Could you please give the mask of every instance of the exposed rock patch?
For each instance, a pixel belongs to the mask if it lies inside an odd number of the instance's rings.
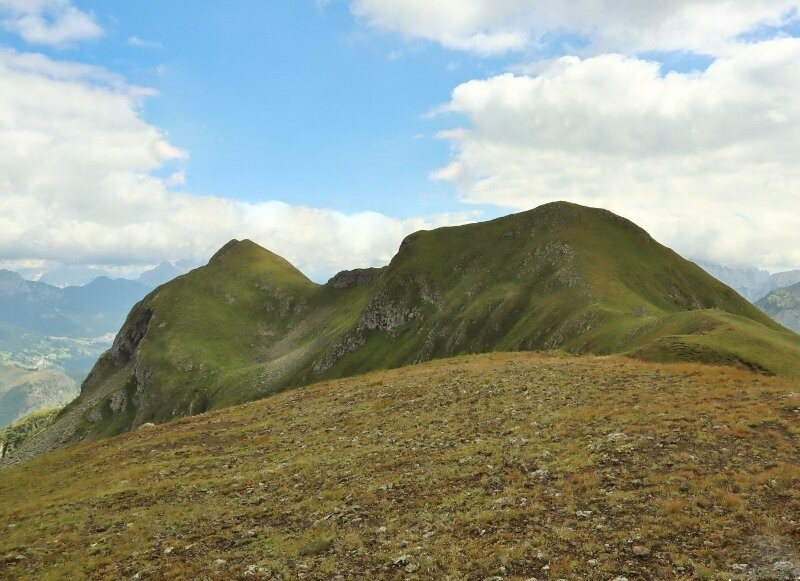
[[[344,289],[357,287],[371,282],[379,278],[384,270],[383,268],[365,268],[361,269],[346,270],[338,273],[331,278],[325,285],[337,289]]]

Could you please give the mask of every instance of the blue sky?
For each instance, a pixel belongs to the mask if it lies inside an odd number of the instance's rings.
[[[800,223],[789,209],[800,205],[800,0],[643,0],[637,3],[597,0],[554,3],[536,0],[333,0],[193,2],[187,0],[120,2],[77,0],[0,0],[0,265],[35,275],[61,265],[98,266],[119,274],[135,273],[163,260],[203,260],[228,239],[248,237],[281,254],[319,281],[342,268],[386,264],[404,236],[415,230],[494,217],[560,199],[607,208],[632,219],[685,256],[730,265],[755,265],[774,271],[800,266]]]
[[[188,151],[186,188],[194,192],[252,201],[270,199],[349,212],[371,210],[402,217],[453,210],[459,207],[453,185],[429,180],[427,174],[448,161],[449,144],[435,138],[436,131],[453,125],[453,119],[424,117],[434,107],[448,101],[453,87],[466,80],[488,75],[509,65],[509,58],[471,59],[433,45],[409,45],[394,37],[376,34],[356,25],[345,3],[332,3],[323,8],[312,2],[259,2],[205,3],[200,11],[194,1],[143,0],[135,2],[75,2],[80,9],[92,12],[105,31],[104,37],[66,47],[36,47],[50,56],[94,64],[122,74],[131,82],[157,89],[159,96],[145,102],[142,116],[169,135],[170,142]],[[13,34],[3,33],[1,43],[25,50],[27,45]]]

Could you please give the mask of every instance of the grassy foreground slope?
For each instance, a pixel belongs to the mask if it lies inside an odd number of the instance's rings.
[[[574,357],[519,353],[462,357],[318,384],[255,402],[132,432],[109,440],[74,445],[0,473],[0,576],[18,578],[182,578],[429,579],[664,579],[794,579],[800,572],[800,440],[800,381],[762,376],[741,370],[691,364],[663,365],[613,357]]]
[[[231,241],[207,265],[158,288],[134,308],[110,350],[101,358],[82,387],[81,395],[61,413],[54,425],[3,462],[21,461],[70,441],[115,435],[149,422],[156,423],[253,400],[297,385],[451,356],[487,352],[561,349],[572,353],[623,354],[659,361],[696,361],[734,365],[763,373],[800,377],[800,337],[777,324],[734,291],[657,242],[636,225],[608,211],[557,202],[533,210],[482,223],[417,233],[406,238],[388,267],[340,273],[325,285],[314,284],[285,260],[249,241]]]

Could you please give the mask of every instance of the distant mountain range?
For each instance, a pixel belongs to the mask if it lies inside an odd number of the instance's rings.
[[[38,281],[53,286],[61,288],[72,286],[85,286],[99,277],[116,278],[106,270],[80,265],[66,265],[48,271],[41,275]],[[134,280],[151,288],[158,286],[201,265],[199,263],[189,260],[181,260],[174,263],[165,261],[151,269],[143,272]]]
[[[772,274],[766,271],[752,267],[732,267],[701,261],[695,262],[713,276],[737,291],[751,302],[755,303],[772,291],[779,288],[787,287],[800,282],[800,269]]]
[[[15,272],[0,269],[0,428],[26,413],[42,407],[62,406],[78,395],[78,386],[101,354],[111,346],[113,335],[123,323],[131,307],[155,287],[181,274],[183,270],[168,262],[142,274],[137,281],[98,276],[83,286],[59,287],[44,283],[25,280]],[[100,271],[93,269],[64,268],[48,280],[76,280],[85,275],[93,275]]]
[[[158,288],[132,310],[110,349],[99,359],[77,398],[40,437],[19,449],[22,456],[73,440],[113,435],[141,425],[237,404],[302,384],[456,355],[494,351],[561,350],[574,353],[621,354],[654,361],[696,361],[737,366],[762,373],[800,376],[800,337],[784,329],[727,286],[657,242],[635,224],[608,211],[555,202],[530,211],[482,223],[415,233],[406,238],[388,267],[341,272],[324,285],[315,284],[284,259],[250,241],[230,241],[210,260],[209,264]]]
[[[121,323],[127,310],[150,291],[150,287],[137,282],[124,279],[111,279],[104,276],[98,277],[85,286],[60,288],[39,282],[26,281],[18,273],[0,269],[0,325],[7,330],[44,335],[75,337],[94,337],[111,332]]]

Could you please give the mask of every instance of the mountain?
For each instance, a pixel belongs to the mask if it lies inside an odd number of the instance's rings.
[[[228,242],[206,265],[156,289],[134,307],[110,349],[100,359],[82,386],[80,398],[70,404],[43,438],[52,447],[65,440],[112,435],[145,424],[230,406],[319,379],[334,378],[461,354],[498,351],[559,349],[575,353],[622,354],[658,361],[697,361],[735,365],[767,374],[800,375],[800,337],[784,329],[728,287],[657,242],[635,224],[609,212],[565,203],[556,203],[488,222],[413,234],[406,238],[388,267],[342,272],[324,285],[315,284],[285,260],[248,240]]]
[[[448,359],[307,386],[255,402],[136,431],[109,440],[77,444],[0,472],[0,577],[11,579],[504,579],[674,579],[795,580],[800,573],[798,542],[800,487],[797,434],[800,393],[797,380],[697,364],[653,364],[620,357],[550,356],[534,353],[495,353]]]
[[[79,394],[78,383],[61,370],[53,369],[25,370],[0,363],[0,429],[30,413],[43,408],[62,407],[74,399]]]
[[[159,265],[152,269],[144,272],[137,278],[137,282],[149,287],[154,288],[188,272],[197,265],[189,261],[180,261],[174,264],[167,261],[162,261]]]
[[[743,296],[754,303],[775,289],[788,286],[800,282],[800,269],[772,274],[766,271],[752,267],[730,267],[702,261],[696,263],[713,276],[733,288]]]
[[[780,288],[788,287],[800,283],[800,270],[791,270],[793,271],[782,272],[771,275],[770,280],[770,291]],[[765,292],[762,297],[767,294]]]
[[[773,291],[759,301],[756,306],[769,315],[781,324],[797,333],[800,333],[800,283],[785,288],[781,288]]]
[[[126,314],[134,304],[140,300],[151,290],[139,282],[123,279],[111,279],[107,277],[98,277],[88,284],[80,287],[67,287],[63,289],[64,303],[63,308],[79,325],[83,334],[89,336],[99,335],[118,330]]]
[[[107,271],[91,267],[75,265],[68,265],[53,269],[44,273],[39,279],[39,282],[61,288],[69,286],[82,286],[88,284],[96,278],[101,276],[112,277]]]
[[[61,368],[69,373],[84,376],[96,361],[98,356],[110,346],[113,335],[125,319],[127,313],[133,305],[149,292],[148,288],[135,282],[122,279],[112,280],[102,276],[82,287],[57,288],[43,283],[24,280],[16,273],[0,269],[0,360],[18,367],[37,368],[46,363],[51,367]]]
[[[128,310],[150,290],[140,283],[123,279],[110,279],[106,277],[98,277],[85,286],[60,288],[39,282],[25,281],[18,273],[0,269],[0,325],[20,332],[47,335],[62,335],[72,337],[91,337],[115,331],[124,319]]]
[[[124,321],[127,313],[150,289],[133,281],[100,277],[85,286],[59,288],[39,282],[26,281],[17,273],[0,270],[0,365],[4,370],[0,375],[0,428],[32,410],[49,406],[63,406],[78,394],[77,382],[83,380],[100,355],[110,346],[113,334]]]

